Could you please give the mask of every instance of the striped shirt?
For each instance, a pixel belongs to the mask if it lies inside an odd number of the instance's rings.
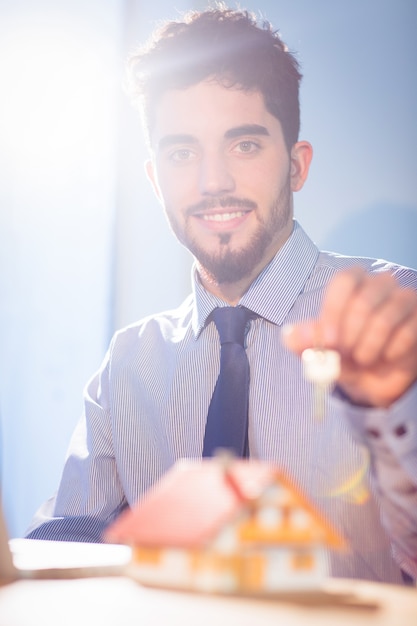
[[[318,250],[296,221],[290,238],[245,294],[239,303],[255,312],[258,317],[251,321],[246,337],[246,349],[250,366],[249,429],[250,456],[279,464],[344,536],[350,548],[344,553],[330,555],[332,575],[401,583],[401,568],[416,576],[417,555],[417,385],[388,409],[365,409],[351,405],[336,392],[327,397],[325,418],[318,421],[313,412],[313,388],[304,376],[299,358],[285,348],[281,339],[282,325],[295,323],[318,314],[325,287],[336,272],[357,264],[372,272],[391,271],[402,285],[417,288],[416,271],[373,259],[348,257]],[[116,333],[101,368],[85,389],[85,412],[74,433],[57,495],[40,508],[28,532],[28,537],[81,541],[100,541],[103,530],[126,506],[130,506],[181,457],[201,458],[207,412],[219,370],[220,345],[214,322],[206,321],[214,307],[226,305],[203,288],[194,269],[192,294],[178,309],[151,316]]]

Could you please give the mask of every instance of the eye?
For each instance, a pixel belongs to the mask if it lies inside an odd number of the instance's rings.
[[[235,146],[235,150],[240,153],[247,154],[249,154],[257,151],[260,147],[258,143],[252,140],[242,140]]]
[[[193,158],[194,154],[189,148],[181,148],[172,152],[169,156],[169,160],[170,160],[176,163],[184,162],[188,161]]]

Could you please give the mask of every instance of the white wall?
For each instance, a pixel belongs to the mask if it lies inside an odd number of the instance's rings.
[[[3,424],[2,466],[3,492],[11,533],[22,534],[35,508],[55,490],[69,437],[82,409],[81,392],[86,381],[100,363],[113,330],[151,312],[176,305],[188,291],[190,258],[172,237],[144,175],[143,164],[146,155],[137,119],[121,92],[122,65],[128,49],[147,34],[158,17],[173,17],[190,2],[142,2],[138,0],[2,0],[0,7],[0,68],[3,74],[0,107],[0,410]],[[302,89],[302,137],[313,142],[315,154],[310,180],[296,199],[296,214],[318,244],[344,252],[374,255],[417,266],[416,227],[417,216],[415,162],[417,95],[415,73],[417,4],[412,0],[259,0],[249,8],[259,8],[281,32],[291,48],[299,53],[305,76]]]
[[[22,534],[38,504],[55,490],[70,434],[81,411],[81,390],[87,378],[99,364],[108,341],[111,306],[110,275],[115,202],[119,88],[121,66],[122,16],[118,1],[60,2],[12,0],[1,4],[0,35],[1,95],[0,112],[0,169],[0,410],[2,418],[2,462],[3,494],[10,530],[13,535]]]

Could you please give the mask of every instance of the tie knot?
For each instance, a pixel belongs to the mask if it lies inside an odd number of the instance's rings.
[[[244,341],[246,324],[253,315],[252,315],[251,311],[241,306],[236,307],[222,307],[214,309],[211,316],[217,328],[220,337],[220,341],[222,345],[225,343],[237,343],[244,347]]]

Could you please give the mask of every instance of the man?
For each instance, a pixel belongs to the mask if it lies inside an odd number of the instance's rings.
[[[180,457],[201,457],[205,446],[207,414],[219,370],[219,337],[211,312],[221,306],[240,306],[252,311],[246,330],[245,346],[250,368],[248,434],[249,456],[274,461],[286,470],[346,538],[350,552],[331,556],[332,575],[401,582],[404,574],[417,575],[417,276],[415,271],[372,259],[355,259],[319,251],[293,218],[293,193],[303,187],[313,153],[309,143],[299,140],[299,70],[296,61],[269,26],[258,27],[252,15],[219,8],[189,15],[181,22],[169,23],[132,62],[136,93],[140,101],[151,154],[146,171],[174,232],[195,257],[192,295],[176,310],[153,316],[116,333],[102,366],[85,389],[85,413],[74,435],[57,495],[39,511],[27,536],[100,542],[103,531],[125,507],[133,504]],[[300,356],[306,348],[317,347],[337,350],[341,357],[341,374],[327,402],[324,419],[318,421],[312,412],[314,389],[304,375]]]

